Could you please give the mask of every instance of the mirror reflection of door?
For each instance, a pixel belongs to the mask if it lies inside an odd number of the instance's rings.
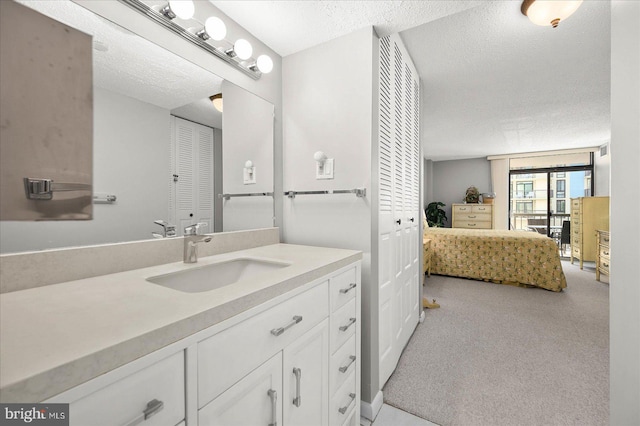
[[[171,121],[171,144],[170,161],[171,167],[169,185],[170,194],[169,201],[169,214],[170,222],[177,225],[177,235],[183,235],[184,228],[192,224],[199,223],[205,224],[198,231],[202,233],[213,233],[214,199],[213,172],[214,160],[213,156],[214,134],[214,129],[203,125],[172,116]]]

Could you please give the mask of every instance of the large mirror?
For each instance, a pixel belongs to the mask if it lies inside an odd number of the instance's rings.
[[[270,227],[274,225],[273,181],[274,108],[272,104],[238,87],[70,1],[42,1],[18,0],[23,4],[63,23],[93,36],[94,50],[94,220],[83,222],[0,222],[0,254],[65,247],[122,242],[164,237],[165,228],[153,222],[162,221],[175,225],[178,237],[186,225],[199,222],[205,223],[202,230],[206,233]],[[223,113],[214,107],[210,97],[222,93]]]

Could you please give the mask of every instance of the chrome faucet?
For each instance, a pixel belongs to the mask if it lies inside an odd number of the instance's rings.
[[[161,220],[154,220],[154,224],[160,225],[162,228],[162,233],[151,232],[154,238],[170,238],[176,236],[176,229],[175,225],[173,225],[165,221],[160,219]]]
[[[197,244],[202,242],[207,243],[212,240],[212,236],[203,235],[199,234],[199,228],[207,224],[204,223],[191,224],[184,229],[184,244],[183,259],[184,263],[196,263],[198,259]]]

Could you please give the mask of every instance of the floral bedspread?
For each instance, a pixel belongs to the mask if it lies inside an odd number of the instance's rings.
[[[558,292],[566,287],[566,279],[562,270],[558,248],[552,239],[538,233],[517,231],[438,228],[424,228],[424,236],[431,239],[432,256],[431,261],[431,273],[436,274],[462,277],[528,287],[533,286]]]

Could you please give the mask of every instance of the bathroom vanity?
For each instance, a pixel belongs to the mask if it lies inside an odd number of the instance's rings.
[[[70,425],[149,425],[274,424],[355,425],[359,422],[360,382],[360,296],[361,253],[356,251],[282,244],[275,244],[199,258],[198,264],[171,263],[1,294],[1,402],[29,402],[70,403]],[[163,276],[194,278],[193,270],[211,268],[221,277],[220,266],[239,262],[259,267],[216,289],[176,289],[151,281]],[[259,264],[278,265],[261,270]]]

